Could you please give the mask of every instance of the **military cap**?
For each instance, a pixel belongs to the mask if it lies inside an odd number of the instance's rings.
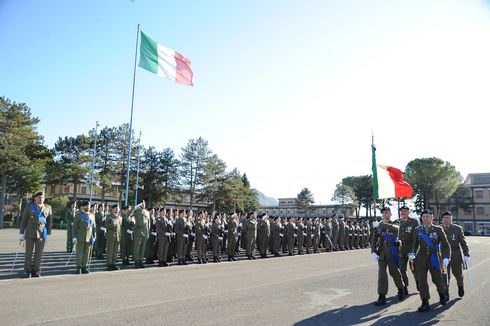
[[[129,206],[128,205],[124,205],[122,208],[122,210],[125,210],[129,208]]]
[[[44,194],[42,191],[38,191],[40,192],[36,192],[33,197],[34,198],[40,196]]]
[[[111,207],[112,209],[117,208],[119,204],[115,204],[111,205]]]
[[[445,216],[452,216],[452,213],[450,211],[446,211],[442,213],[441,218]]]
[[[391,211],[390,207],[386,206],[385,206],[383,207],[382,207],[380,211],[383,212],[388,211],[392,212]]]
[[[409,206],[404,205],[400,207],[399,210],[400,211],[404,209],[407,210],[411,210],[407,207]]]
[[[430,209],[426,209],[421,212],[421,216],[424,214],[428,214],[432,215],[433,214],[431,210]]]

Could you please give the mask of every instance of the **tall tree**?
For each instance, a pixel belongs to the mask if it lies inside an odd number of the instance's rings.
[[[129,137],[129,125],[130,124],[126,123],[119,126],[115,129],[114,147],[115,155],[114,155],[116,182],[119,186],[118,185],[119,198],[119,202],[122,202],[122,196],[124,195],[126,186],[127,164],[128,149]],[[136,169],[138,146],[136,142],[132,141],[131,147],[130,168],[134,172]],[[134,130],[132,130],[131,138],[136,140]],[[129,188],[130,196],[132,187]],[[135,173],[132,174],[134,180]],[[135,184],[130,181],[131,184]],[[130,200],[128,204],[132,201]]]
[[[419,213],[429,205],[429,198],[434,197],[436,204],[436,215],[439,207],[440,200],[448,198],[453,195],[457,188],[462,183],[462,177],[455,167],[448,162],[438,158],[433,157],[429,158],[420,158],[410,161],[407,165],[405,171],[405,178],[409,184],[411,184],[415,194],[421,199],[416,202],[416,208]]]
[[[147,202],[150,207],[155,204],[162,202],[163,190],[163,174],[161,168],[161,156],[163,155],[152,146],[147,149],[143,149],[143,158],[140,164],[140,175],[143,181],[142,198]]]
[[[180,185],[180,181],[179,168],[180,164],[179,160],[175,156],[173,150],[169,148],[167,148],[162,151],[160,158],[160,166],[162,175],[163,189],[163,198],[165,201],[172,195],[176,194],[179,190]]]
[[[41,179],[41,173],[44,168],[42,164],[38,165],[36,156],[45,149],[42,144],[43,138],[36,132],[36,126],[39,122],[38,117],[33,117],[28,106],[24,103],[16,103],[4,97],[0,97],[0,162],[1,184],[0,213],[0,228],[3,228],[5,205],[5,199],[8,188],[8,184],[15,185],[23,184],[22,188],[26,191],[37,190],[32,188],[39,187]]]
[[[350,187],[346,185],[341,182],[337,184],[332,197],[332,200],[340,202],[342,210],[344,210],[345,206],[345,205],[354,203],[356,200],[355,194],[351,187]]]
[[[307,215],[311,208],[311,206],[314,202],[314,197],[310,190],[306,187],[305,187],[297,194],[296,203],[298,207],[300,213]]]
[[[59,138],[54,147],[55,151],[55,160],[53,173],[51,175],[53,179],[59,178],[59,181],[73,184],[73,200],[77,200],[78,190],[78,185],[87,181],[91,170],[92,154],[92,138],[82,134],[75,137],[71,137],[65,136],[65,138]]]
[[[343,178],[341,183],[345,185],[350,187],[353,191],[356,199],[355,203],[357,204],[358,208],[356,212],[356,217],[359,217],[361,207],[365,206],[366,210],[366,217],[368,217],[368,209],[371,205],[373,201],[372,179],[372,175],[365,175],[361,176],[351,176]]]
[[[224,183],[226,180],[226,166],[225,162],[220,159],[215,153],[214,155],[210,156],[204,170],[203,181],[203,190],[200,199],[204,199],[212,203],[213,207],[212,208],[214,212],[216,209],[216,204],[220,205],[219,201],[224,200],[223,196],[223,192],[225,188]]]
[[[114,184],[117,179],[115,172],[116,168],[116,161],[117,153],[116,151],[117,127],[105,127],[98,133],[95,167],[97,174],[98,183],[101,189],[101,193],[102,201],[104,201],[106,193],[110,192],[114,189]]]
[[[196,140],[190,139],[187,144],[182,150],[180,156],[180,169],[184,191],[190,195],[190,208],[192,209],[194,202],[195,196],[202,190],[204,178],[204,172],[210,156],[212,153],[208,146],[208,142],[200,137]]]

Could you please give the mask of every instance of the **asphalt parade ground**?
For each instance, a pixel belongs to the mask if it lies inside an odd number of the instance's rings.
[[[11,275],[12,265],[18,245],[18,229],[1,229],[0,234],[0,325],[248,325],[431,325],[441,323],[449,325],[490,325],[489,305],[490,291],[490,237],[467,237],[471,258],[472,287],[464,271],[466,295],[459,299],[455,280],[451,282],[449,303],[444,306],[439,305],[435,288],[429,280],[431,292],[431,310],[423,314],[416,311],[421,302],[410,275],[409,297],[402,302],[398,302],[396,289],[391,279],[387,305],[380,308],[372,304],[377,298],[377,263],[371,260],[369,249],[275,258],[248,261],[241,255],[239,261],[164,267],[151,266],[145,269],[125,269],[109,272],[105,271],[105,261],[93,259],[90,275],[75,275],[73,261],[65,267],[69,255],[65,251],[66,231],[54,230],[46,246],[40,278],[21,279],[24,247],[20,247],[16,266]]]

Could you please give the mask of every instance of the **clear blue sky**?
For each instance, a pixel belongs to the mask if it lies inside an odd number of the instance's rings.
[[[227,163],[229,171],[235,167],[248,174],[252,186],[273,197],[295,197],[304,186],[311,189],[317,202],[329,202],[336,183],[346,176],[370,174],[370,147],[372,130],[378,149],[378,162],[402,168],[412,159],[435,156],[450,162],[464,175],[473,172],[490,172],[490,156],[487,149],[490,72],[490,11],[488,1],[361,1],[286,1],[40,1],[0,0],[0,94],[18,102],[25,102],[41,120],[38,128],[48,146],[53,146],[58,137],[86,133],[99,121],[102,127],[129,122],[137,24],[154,40],[183,54],[191,60],[195,78],[193,87],[182,86],[137,68],[133,127],[142,133],[142,143],[160,150],[169,146],[178,154],[188,139],[201,136],[208,141],[211,149]]]

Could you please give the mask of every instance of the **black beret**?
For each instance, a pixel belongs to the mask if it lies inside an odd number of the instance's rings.
[[[432,215],[433,214],[431,210],[430,209],[426,209],[421,212],[421,216],[424,214],[428,214]]]
[[[441,218],[445,216],[452,216],[452,213],[450,211],[446,211],[442,213]]]
[[[386,206],[385,206],[383,207],[382,207],[380,211],[383,212],[388,211],[392,212],[391,211],[390,207]]]
[[[407,207],[409,206],[404,205],[399,208],[400,211],[404,209],[407,210],[411,210]]]
[[[80,203],[80,207],[88,206],[89,204],[89,202],[87,201],[83,201]]]
[[[118,204],[114,204],[110,207],[113,209],[118,207]]]

